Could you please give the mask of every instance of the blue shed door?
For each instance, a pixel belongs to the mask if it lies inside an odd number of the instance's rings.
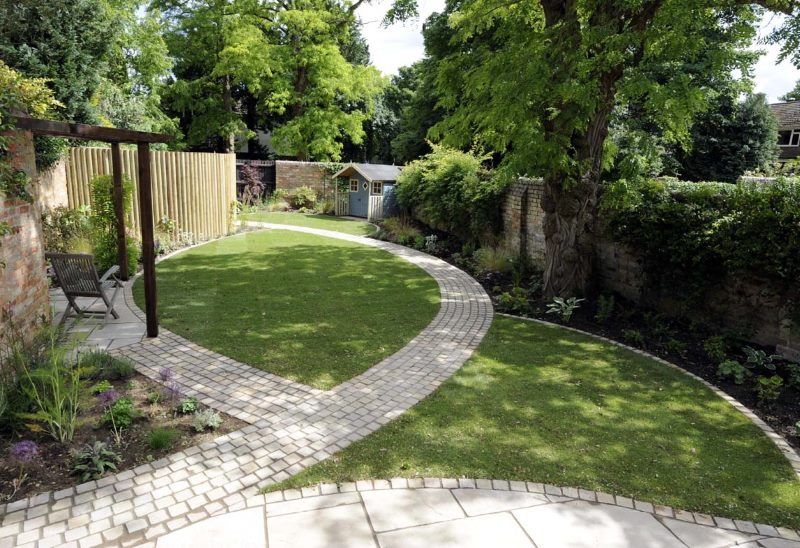
[[[368,203],[369,197],[368,184],[360,179],[352,178],[350,181],[350,190],[349,199],[350,215],[353,216],[366,218],[368,215]],[[357,184],[357,192],[353,191]]]

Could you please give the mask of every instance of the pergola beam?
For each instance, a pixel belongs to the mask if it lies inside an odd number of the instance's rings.
[[[78,139],[101,141],[111,143],[137,143],[141,142],[152,143],[164,143],[172,141],[172,137],[168,135],[122,129],[102,127],[83,124],[48,120],[36,119],[22,116],[16,118],[16,128],[26,130],[39,134]]]

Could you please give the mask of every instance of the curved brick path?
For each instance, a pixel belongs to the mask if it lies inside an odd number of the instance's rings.
[[[480,285],[464,272],[434,257],[394,244],[334,232],[290,226],[258,224],[263,228],[279,228],[347,240],[383,249],[426,270],[440,286],[441,308],[434,320],[405,347],[362,374],[324,393],[262,372],[209,351],[164,330],[158,339],[129,344],[117,352],[133,359],[142,373],[153,377],[164,365],[170,365],[187,393],[199,395],[203,402],[249,421],[251,426],[149,464],[72,488],[0,506],[0,546],[93,546],[103,544],[141,545],[214,514],[242,509],[261,486],[281,481],[371,433],[431,393],[466,361],[485,335],[492,320],[492,303]],[[125,300],[132,306],[129,289]]]
[[[599,492],[519,481],[423,478],[397,479],[339,484],[323,484],[299,490],[289,490],[247,499],[246,509],[213,517],[157,539],[157,548],[217,547],[224,538],[225,545],[258,548],[327,548],[335,546],[382,548],[435,548],[439,547],[480,548],[493,545],[508,548],[720,548],[738,546],[749,548],[800,548],[800,535],[793,530],[687,512]]]

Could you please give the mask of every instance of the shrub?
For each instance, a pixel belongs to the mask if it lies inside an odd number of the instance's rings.
[[[196,412],[198,409],[198,401],[196,397],[191,396],[183,399],[179,402],[178,407],[178,412],[182,414],[188,414]]]
[[[116,430],[121,430],[130,427],[134,420],[138,415],[132,399],[128,397],[120,397],[108,405],[102,414],[100,420],[101,425],[112,427]]]
[[[425,224],[454,235],[463,241],[478,242],[490,234],[499,233],[502,229],[501,206],[501,195],[507,185],[501,178],[492,178],[490,172],[481,165],[490,157],[448,148],[432,144],[432,152],[408,164],[398,176],[395,192],[400,205],[412,211]]]
[[[281,199],[276,200],[271,200],[267,206],[267,210],[270,212],[276,211],[281,212],[288,211],[291,207],[288,201]]]
[[[92,230],[92,243],[96,263],[101,271],[104,271],[117,263],[116,218],[112,197],[113,187],[113,177],[106,175],[94,177],[90,183],[90,188],[92,203],[90,219]],[[138,244],[132,236],[126,236],[126,243],[128,255],[129,275],[135,275],[139,253]],[[123,176],[123,208],[126,215],[131,211],[132,185],[130,179]]]
[[[514,255],[506,245],[502,244],[494,247],[482,247],[473,253],[473,257],[477,271],[483,274],[489,272],[493,272],[506,273],[512,271]]]
[[[52,252],[81,252],[90,250],[91,242],[91,228],[88,208],[74,209],[61,206],[42,212],[42,232],[45,250]]]
[[[270,199],[272,201],[281,201],[279,200],[287,201],[290,195],[289,191],[286,189],[277,189],[272,192]]]
[[[320,200],[315,207],[318,212],[322,214],[331,215],[335,215],[335,204],[334,200],[330,198]]]
[[[580,308],[579,303],[585,300],[572,297],[565,299],[561,297],[555,297],[552,302],[547,305],[548,308],[546,312],[548,314],[556,314],[565,323],[569,323],[573,314],[576,309]]]
[[[384,220],[381,227],[388,233],[388,239],[402,245],[406,245],[422,235],[421,231],[416,227],[409,216],[398,216],[394,217],[389,217]]]
[[[529,311],[528,293],[523,287],[513,287],[510,292],[503,292],[497,297],[498,305],[504,310],[519,313],[525,313]]]
[[[117,472],[117,466],[122,460],[121,456],[113,449],[109,443],[100,441],[95,441],[94,443],[85,445],[82,449],[73,452],[73,460],[72,473],[80,475],[82,483],[102,477],[107,471]]]
[[[595,319],[597,322],[602,324],[607,322],[612,317],[615,304],[615,299],[614,295],[606,296],[601,294],[598,298]]]
[[[768,377],[764,376],[758,377],[756,387],[756,389],[759,405],[770,405],[775,402],[779,398],[783,388],[783,380],[779,375],[775,375]]]
[[[198,432],[204,432],[206,429],[215,430],[222,424],[222,419],[218,412],[211,409],[206,409],[204,410],[195,412],[193,420],[192,427]]]
[[[162,401],[163,397],[161,393],[154,391],[152,391],[147,394],[146,400],[150,405],[154,405],[159,403]]]
[[[261,179],[261,175],[258,169],[248,163],[241,168],[240,175],[242,181],[245,185],[243,192],[242,199],[243,204],[248,205],[252,205],[261,202],[266,187]]]
[[[93,378],[105,380],[123,380],[131,377],[135,372],[135,368],[132,362],[126,359],[113,356],[107,352],[94,350],[79,354],[79,363],[80,367],[94,368]]]
[[[788,375],[787,384],[792,387],[796,389],[800,390],[800,364],[794,363],[788,363],[786,366],[787,373]]]
[[[152,450],[157,451],[171,447],[176,440],[180,438],[181,434],[177,429],[158,427],[151,430],[148,435],[148,445]]]
[[[301,186],[293,192],[290,199],[293,207],[299,209],[301,208],[312,209],[317,201],[317,192],[309,186]]]
[[[726,357],[728,349],[728,343],[726,337],[722,336],[711,336],[703,342],[703,347],[706,354],[713,362],[720,363],[724,361]]]
[[[424,244],[424,251],[432,255],[436,255],[440,251],[440,247],[438,241],[438,237],[434,234],[425,237]]]
[[[670,338],[664,342],[662,346],[666,352],[673,354],[682,355],[685,351],[687,346],[686,343],[674,338]]]
[[[634,346],[643,347],[645,343],[645,339],[643,335],[640,330],[636,329],[626,329],[622,331],[623,339],[629,344]]]
[[[736,384],[742,384],[750,373],[748,369],[739,362],[735,360],[725,360],[720,363],[717,370],[717,375],[722,378],[732,378]]]

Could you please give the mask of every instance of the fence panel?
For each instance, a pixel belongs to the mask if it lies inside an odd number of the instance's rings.
[[[174,220],[180,230],[190,232],[195,240],[205,240],[230,233],[232,220],[231,202],[236,199],[236,185],[235,154],[225,154],[152,151],[153,218],[156,222],[165,217]],[[90,182],[97,175],[111,175],[111,159],[110,148],[90,147],[77,147],[71,149],[65,168],[69,208],[77,208],[83,205],[91,205]],[[138,198],[139,190],[137,160],[138,152],[134,149],[122,149],[122,172],[133,181],[133,207],[125,225],[137,234],[141,231]]]

